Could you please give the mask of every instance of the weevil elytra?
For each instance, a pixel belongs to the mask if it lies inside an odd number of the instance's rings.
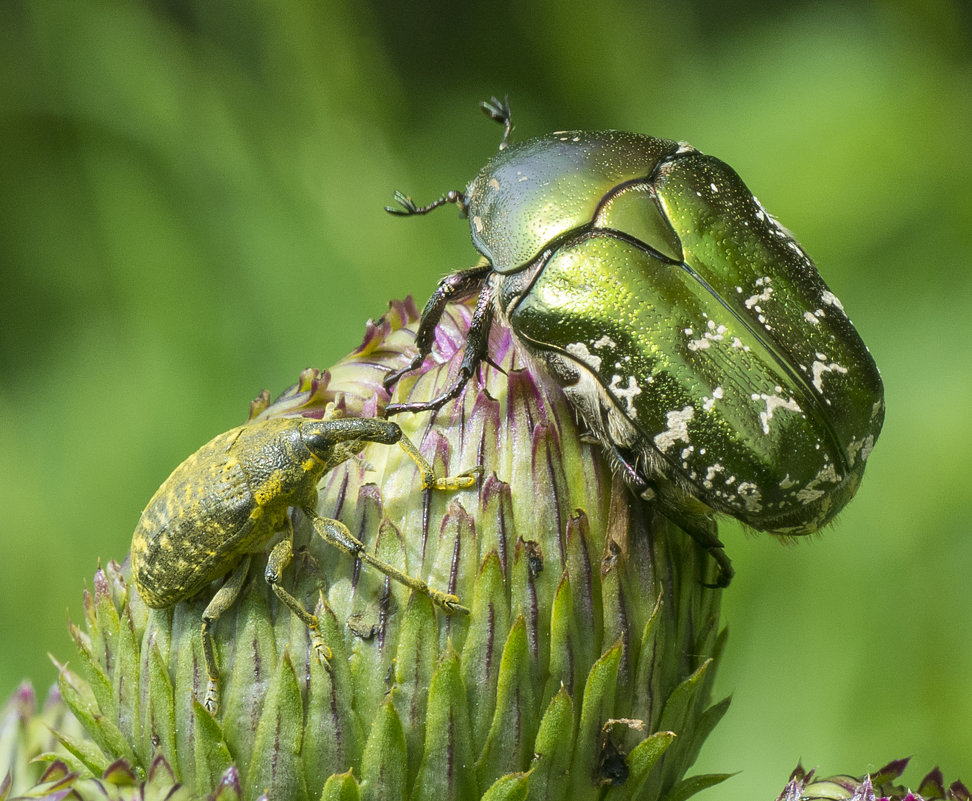
[[[195,596],[229,574],[202,614],[202,642],[209,683],[203,705],[214,714],[218,707],[218,672],[211,630],[217,620],[236,600],[247,576],[252,554],[262,551],[278,532],[287,532],[269,553],[265,577],[278,598],[309,627],[315,651],[326,667],[332,654],[320,634],[317,618],[281,585],[281,576],[293,556],[293,528],[288,511],[292,506],[302,510],[321,539],[429,598],[446,612],[469,613],[454,595],[435,589],[372,555],[343,523],[316,514],[317,486],[321,477],[370,442],[400,445],[420,469],[423,489],[456,490],[474,486],[477,468],[455,477],[436,478],[431,467],[395,423],[372,418],[314,419],[299,417],[271,419],[247,423],[217,436],[179,465],[150,500],[135,529],[131,549],[132,577],[141,596],[150,607],[164,609]]]

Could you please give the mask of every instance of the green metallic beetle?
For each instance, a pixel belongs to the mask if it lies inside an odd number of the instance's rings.
[[[288,508],[299,507],[323,540],[375,568],[391,578],[425,595],[447,612],[469,613],[455,596],[439,591],[369,554],[343,523],[316,514],[317,488],[321,476],[362,449],[365,443],[399,444],[420,468],[423,489],[453,490],[474,486],[476,469],[456,477],[435,478],[432,469],[395,423],[372,418],[315,419],[290,417],[250,422],[217,436],[180,464],[149,501],[135,529],[131,549],[132,576],[140,595],[151,608],[165,609],[205,591],[213,582],[230,574],[202,614],[202,639],[208,679],[204,705],[214,714],[218,706],[218,673],[211,632],[216,621],[234,603],[244,583],[253,554],[264,550],[278,532],[286,532],[269,555],[264,577],[280,600],[310,628],[314,649],[326,667],[331,654],[320,633],[317,618],[280,585],[281,575],[293,556],[293,529]]]
[[[619,131],[557,132],[512,145],[509,105],[494,98],[482,108],[506,127],[499,153],[491,158],[463,193],[454,190],[424,208],[398,192],[396,214],[416,215],[452,202],[469,218],[473,243],[482,256],[481,263],[443,278],[422,314],[413,361],[386,377],[386,388],[420,365],[431,349],[435,329],[448,299],[479,293],[458,378],[442,395],[430,401],[391,404],[385,414],[435,410],[457,395],[485,357],[493,316],[509,327],[519,344],[563,389],[614,466],[638,495],[658,502],[660,511],[702,543],[720,563],[719,587],[727,585],[734,571],[717,537],[713,513],[729,514],[751,528],[784,536],[811,534],[830,522],[855,493],[884,418],[883,386],[876,365],[841,306],[795,238],[770,216],[730,166],[683,143]]]

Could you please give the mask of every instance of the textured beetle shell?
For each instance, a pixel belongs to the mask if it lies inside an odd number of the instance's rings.
[[[133,578],[143,599],[153,608],[167,608],[198,593],[235,566],[246,553],[261,549],[284,524],[288,506],[304,504],[315,496],[317,480],[326,467],[305,448],[300,437],[301,418],[280,418],[246,424],[219,435],[182,462],[159,488],[143,512],[134,533],[131,553]]]
[[[731,167],[688,146],[635,134],[567,132],[544,136],[510,147],[493,157],[470,187],[469,212],[474,243],[494,266],[499,312],[529,352],[548,367],[599,440],[631,462],[646,480],[657,484],[662,503],[684,504],[687,496],[758,529],[784,535],[808,534],[827,524],[855,493],[884,416],[883,388],[877,367],[841,306],[795,239],[769,216]]]

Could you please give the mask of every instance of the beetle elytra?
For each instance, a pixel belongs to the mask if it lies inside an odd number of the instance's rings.
[[[420,365],[431,350],[436,326],[449,299],[479,294],[456,382],[431,401],[391,403],[385,414],[436,410],[455,397],[487,356],[488,334],[494,318],[511,330],[522,351],[562,388],[618,473],[639,496],[653,500],[667,517],[694,536],[720,564],[719,586],[727,585],[734,571],[716,535],[714,513],[730,515],[751,528],[786,537],[813,533],[832,520],[855,494],[884,418],[883,386],[876,364],[840,304],[794,237],[770,216],[730,166],[684,143],[620,131],[561,131],[511,144],[509,104],[493,99],[483,109],[506,127],[500,149],[463,191],[453,190],[423,208],[399,192],[392,213],[415,216],[452,203],[469,219],[472,240],[481,257],[479,264],[444,277],[427,303],[416,337],[417,352],[411,362],[386,377],[386,388]]]

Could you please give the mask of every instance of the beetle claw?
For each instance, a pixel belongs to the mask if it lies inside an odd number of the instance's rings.
[[[401,377],[414,370],[420,366],[424,360],[425,355],[420,353],[404,367],[394,371],[385,376],[382,382],[385,389],[390,392],[392,387],[401,379]]]
[[[433,483],[432,488],[444,491],[452,491],[471,488],[475,486],[479,478],[484,472],[482,465],[478,465],[456,475],[436,478]]]
[[[430,590],[430,597],[445,611],[450,614],[456,612],[467,615],[470,615],[470,610],[466,607],[460,604],[458,597],[453,595]]]
[[[204,700],[203,705],[210,714],[215,717],[218,710],[218,692],[217,683],[215,679],[209,677],[206,694]]]
[[[707,551],[717,563],[719,572],[715,582],[709,583],[703,581],[703,586],[707,588],[718,589],[722,589],[728,587],[735,575],[735,571],[728,556],[721,545],[707,548]]]
[[[333,673],[333,668],[330,661],[333,657],[333,651],[328,647],[319,633],[315,633],[313,637],[313,647],[316,655],[323,668],[329,673]]]

